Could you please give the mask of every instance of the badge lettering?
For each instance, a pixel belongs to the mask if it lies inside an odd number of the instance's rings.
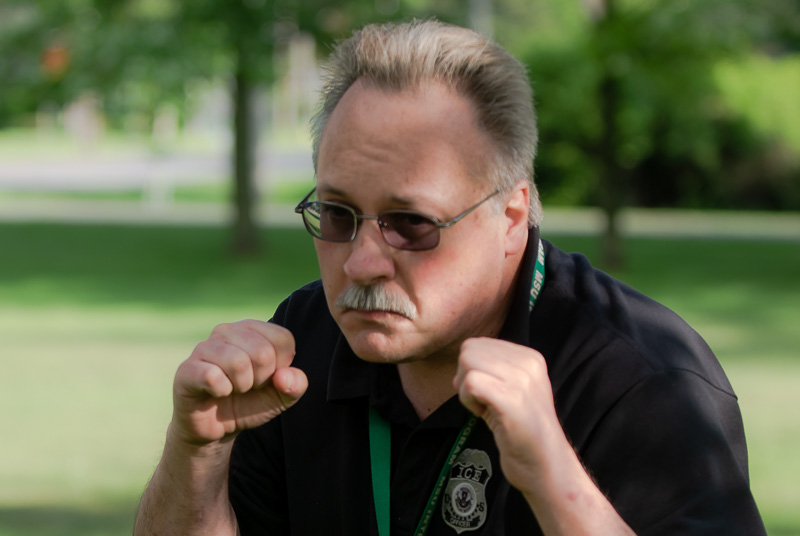
[[[492,474],[492,469],[489,457],[484,451],[472,449],[465,449],[458,457],[450,472],[449,478],[442,502],[442,513],[445,523],[451,527],[459,534],[465,531],[476,530],[484,524],[487,516],[487,503],[485,493],[485,487]]]

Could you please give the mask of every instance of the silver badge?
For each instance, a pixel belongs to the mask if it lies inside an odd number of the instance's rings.
[[[480,528],[485,522],[487,515],[487,506],[485,494],[485,487],[492,474],[491,463],[489,457],[484,451],[469,449],[465,449],[458,457],[450,471],[449,480],[442,501],[442,513],[445,523],[459,533]]]

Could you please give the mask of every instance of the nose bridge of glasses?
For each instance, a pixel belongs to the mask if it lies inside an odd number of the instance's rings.
[[[379,216],[363,214],[356,214],[356,219],[359,224],[361,220],[374,220],[379,225],[377,226],[381,229],[385,228],[389,225],[382,220],[381,220]]]
[[[372,242],[379,244],[391,245],[387,239],[385,231],[389,228],[387,224],[381,220],[379,216],[364,214],[356,214],[356,229],[351,240],[354,242],[361,242],[361,246],[357,246],[358,250],[362,248],[365,242],[363,241]],[[372,235],[368,238],[365,238],[363,229],[359,232],[362,220],[371,220],[376,222],[377,226],[378,235],[373,235],[373,231],[367,231],[367,235]],[[383,249],[383,246],[379,245],[379,248]],[[362,237],[359,240],[358,236]]]

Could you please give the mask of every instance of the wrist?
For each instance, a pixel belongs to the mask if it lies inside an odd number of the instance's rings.
[[[219,440],[203,441],[198,441],[181,432],[179,427],[173,422],[168,427],[165,445],[165,453],[182,459],[205,460],[212,463],[216,460],[224,461],[226,467],[233,445],[233,441],[236,435],[227,436]]]
[[[237,533],[235,516],[228,498],[228,471],[233,439],[200,444],[184,441],[171,424],[168,430],[162,458],[142,498],[135,525],[135,534],[140,535],[162,534],[166,535],[189,534],[216,536],[226,535],[231,536]]]

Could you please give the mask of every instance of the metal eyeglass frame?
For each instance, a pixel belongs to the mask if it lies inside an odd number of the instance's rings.
[[[325,241],[343,243],[350,242],[355,239],[359,226],[360,220],[373,220],[377,222],[383,238],[388,245],[397,249],[413,251],[423,251],[432,249],[438,246],[440,233],[437,233],[436,242],[431,246],[423,248],[403,248],[390,243],[384,233],[384,229],[391,227],[381,219],[381,214],[388,213],[403,213],[421,216],[431,221],[437,229],[447,229],[465,217],[485,202],[501,192],[500,187],[483,199],[448,221],[442,223],[434,216],[420,211],[404,209],[394,209],[380,212],[377,216],[356,213],[353,208],[343,204],[329,201],[307,201],[316,190],[316,185],[298,204],[295,208],[295,213],[301,214],[307,231],[314,237]],[[313,233],[306,222],[304,211],[312,203],[332,206],[346,210],[353,214],[355,223],[352,234],[345,240],[333,240],[324,238]]]

